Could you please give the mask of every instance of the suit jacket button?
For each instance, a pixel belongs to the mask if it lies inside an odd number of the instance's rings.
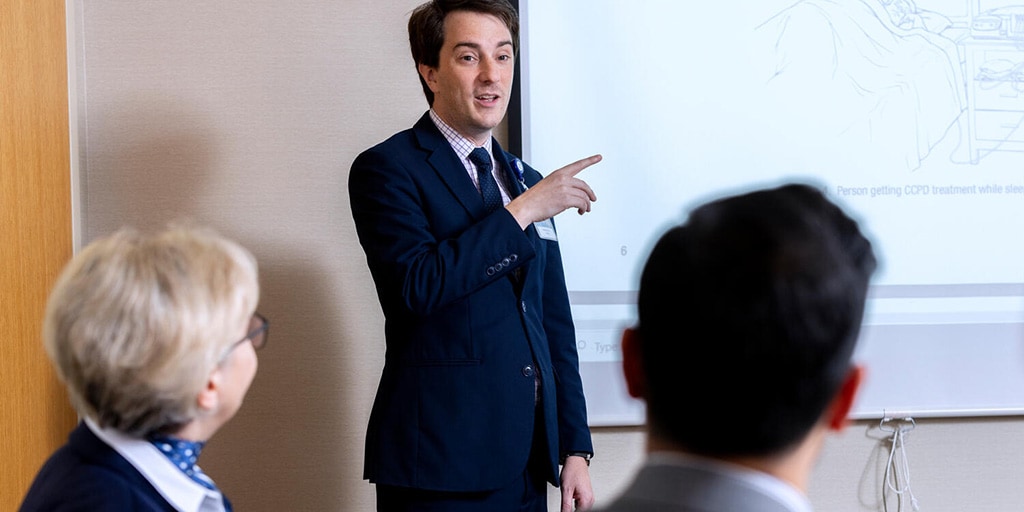
[[[505,257],[501,262],[502,265],[505,266],[509,266],[511,262],[510,258]]]
[[[522,368],[522,374],[526,377],[533,377],[534,375],[534,368],[530,365],[526,365],[526,366]]]
[[[496,272],[496,270],[493,266],[491,267],[490,267],[486,270],[486,274],[489,276],[493,276]]]

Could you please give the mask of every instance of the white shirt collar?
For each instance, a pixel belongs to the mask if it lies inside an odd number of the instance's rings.
[[[178,510],[184,512],[226,512],[221,492],[208,489],[191,480],[154,446],[146,440],[135,438],[113,429],[101,429],[90,419],[86,417],[85,422],[92,432],[132,464],[158,491],[168,502]]]
[[[652,465],[662,465],[696,467],[741,481],[750,486],[759,490],[785,504],[789,509],[800,512],[812,512],[811,504],[805,494],[787,482],[766,473],[734,464],[703,457],[675,452],[653,452],[648,455],[647,464]]]
[[[430,117],[457,154],[462,160],[466,160],[471,151],[477,146],[473,141],[463,136],[453,128],[443,121],[437,113],[432,109],[429,110]],[[483,146],[489,154],[493,155],[492,150],[491,138],[489,136]]]
[[[429,115],[435,126],[439,129],[462,163],[468,175],[476,188],[480,189],[476,168],[469,158],[469,154],[477,147],[475,143],[461,135],[453,128],[444,122],[434,110],[430,108]],[[508,187],[510,186],[503,177],[502,167],[497,161],[492,151],[492,138],[488,137],[483,146],[491,156],[493,165],[492,173],[498,185],[504,205],[511,201],[511,196]]]

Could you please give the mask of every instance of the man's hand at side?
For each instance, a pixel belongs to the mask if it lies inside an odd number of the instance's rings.
[[[585,511],[590,510],[594,502],[594,498],[589,473],[589,468],[586,460],[578,456],[568,456],[563,466],[560,477],[561,503],[561,512],[571,512],[575,510]]]

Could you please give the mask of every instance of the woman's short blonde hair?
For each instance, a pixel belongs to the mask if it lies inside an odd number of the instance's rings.
[[[157,432],[170,432],[198,417],[197,396],[205,386],[209,376],[239,337],[239,327],[254,313],[259,294],[256,260],[248,250],[208,229],[199,227],[173,226],[157,234],[146,235],[127,227],[87,245],[63,270],[50,295],[43,324],[44,345],[78,412],[101,425],[140,437]]]

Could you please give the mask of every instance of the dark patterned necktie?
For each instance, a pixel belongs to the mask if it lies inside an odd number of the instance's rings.
[[[488,212],[492,212],[503,206],[501,194],[497,184],[491,172],[493,168],[491,156],[484,147],[477,147],[470,153],[469,158],[473,162],[477,169],[477,175],[484,206]]]

